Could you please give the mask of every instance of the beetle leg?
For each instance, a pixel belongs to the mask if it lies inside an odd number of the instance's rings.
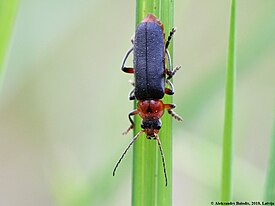
[[[167,56],[168,62],[168,67],[169,67],[167,71],[173,71],[172,70],[172,64],[170,54],[168,50],[169,49],[165,49],[165,52]],[[169,76],[168,72],[166,72],[168,74]]]
[[[132,120],[131,116],[138,114],[138,110],[133,110],[135,111],[130,112],[128,115],[129,120],[131,123],[130,127],[124,132],[123,131],[123,135],[126,135],[132,128],[133,130],[134,125],[134,121]]]
[[[134,95],[135,88],[134,88],[130,91],[130,92],[128,96],[129,98],[129,100],[135,100],[135,93]],[[133,87],[135,87],[135,84],[133,80],[129,80],[129,82]]]
[[[135,82],[134,81],[130,79],[129,82],[134,88],[135,86]]]
[[[126,54],[123,60],[121,68],[122,71],[128,73],[134,73],[134,68],[125,67],[125,63],[129,55],[133,50],[133,47],[129,49]]]
[[[167,78],[168,80],[172,78],[175,74],[181,67],[179,64],[178,66],[177,66],[172,70],[170,70],[166,69],[166,74],[169,76]]]
[[[133,34],[133,36],[131,38],[131,43],[134,44],[135,34]]]
[[[169,95],[173,95],[174,93],[171,89],[167,88],[165,88],[165,94]]]
[[[167,109],[169,114],[177,120],[179,121],[183,121],[183,118],[181,117],[172,110],[177,106],[174,104],[164,104],[164,108]]]
[[[172,28],[172,29],[168,37],[165,47],[167,49],[175,32],[176,32],[176,27]]]
[[[165,88],[165,94],[172,95],[174,94],[174,87],[170,80],[166,79],[166,83],[169,85],[170,89],[169,88]]]
[[[129,100],[135,100],[135,93],[134,95],[135,88],[133,88],[130,92],[128,98],[129,96]]]
[[[166,43],[165,50],[165,52],[167,56],[168,62],[168,67],[170,68],[166,69],[166,74],[168,75],[168,79],[171,79],[176,72],[182,67],[180,66],[176,66],[173,70],[172,65],[170,54],[168,50],[168,47],[174,34],[176,30],[175,26],[170,33],[170,34]]]

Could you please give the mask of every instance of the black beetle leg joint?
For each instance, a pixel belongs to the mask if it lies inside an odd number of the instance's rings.
[[[173,95],[174,93],[174,91],[168,88],[165,88],[165,93],[168,95]]]
[[[171,109],[172,109],[176,108],[176,104],[171,104]]]
[[[173,75],[172,76],[172,71],[168,70],[167,71],[167,77],[168,75],[167,79],[171,79]]]

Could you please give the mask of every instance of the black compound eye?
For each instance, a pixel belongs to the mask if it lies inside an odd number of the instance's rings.
[[[161,128],[161,126],[159,124],[158,127],[157,125],[155,129],[160,130]]]
[[[159,119],[156,121],[155,122],[154,129],[160,130],[162,125],[161,120]]]
[[[145,127],[143,123],[141,124],[141,128],[145,129]]]

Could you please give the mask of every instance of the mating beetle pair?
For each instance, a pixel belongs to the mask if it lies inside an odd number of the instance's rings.
[[[134,73],[135,81],[133,84],[134,88],[129,95],[129,99],[132,100],[137,99],[137,109],[129,113],[128,117],[131,123],[130,127],[122,134],[127,134],[134,126],[134,122],[131,117],[138,114],[142,119],[142,123],[141,124],[142,130],[136,134],[118,161],[113,171],[114,176],[117,168],[122,159],[130,147],[139,136],[143,133],[145,133],[147,138],[149,139],[153,138],[157,140],[162,158],[162,160],[166,184],[167,187],[167,179],[165,159],[158,133],[161,128],[161,118],[166,108],[170,114],[177,120],[182,121],[182,118],[176,114],[173,110],[176,106],[173,104],[164,104],[161,99],[165,96],[163,94],[174,95],[174,88],[170,80],[180,67],[178,65],[174,70],[172,67],[170,55],[168,51],[168,47],[173,36],[176,30],[173,28],[169,36],[167,41],[165,41],[164,27],[160,20],[151,14],[149,14],[137,27],[134,40],[132,39],[133,47],[128,50],[123,60],[122,66],[121,68],[123,72],[130,73]],[[134,52],[134,68],[125,67],[125,63],[128,57],[131,52]],[[165,68],[166,56],[168,61],[168,69]],[[165,87],[165,83],[169,86],[169,88]]]

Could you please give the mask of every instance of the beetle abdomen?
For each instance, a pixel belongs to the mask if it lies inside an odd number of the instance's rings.
[[[164,94],[165,86],[165,66],[164,62],[165,54],[164,37],[163,32],[160,26],[154,22],[143,22],[137,27],[135,36],[134,47],[134,57],[135,79],[135,95],[138,100],[147,99],[159,99],[163,98]]]

